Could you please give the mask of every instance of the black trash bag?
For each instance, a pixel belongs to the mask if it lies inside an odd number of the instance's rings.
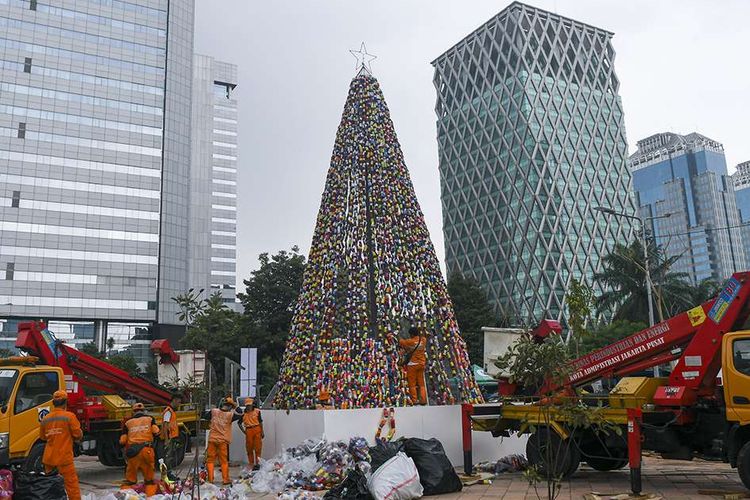
[[[424,490],[424,496],[435,495],[457,492],[462,490],[462,483],[448,458],[440,441],[434,438],[427,440],[416,438],[408,438],[403,441],[403,452],[414,461],[418,471],[420,480]]]
[[[384,463],[396,455],[399,451],[403,451],[403,443],[401,439],[393,442],[390,442],[379,440],[374,447],[370,447],[371,469],[374,472]]]
[[[65,490],[63,477],[56,472],[48,474],[28,473],[18,471],[14,476],[14,498],[28,500],[65,500],[68,498]]]
[[[367,486],[367,479],[358,467],[351,470],[343,481],[325,493],[323,498],[327,500],[373,500],[369,492]]]

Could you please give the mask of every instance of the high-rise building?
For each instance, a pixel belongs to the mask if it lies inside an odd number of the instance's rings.
[[[722,144],[698,133],[683,135],[667,132],[656,134],[639,141],[637,150],[629,159],[636,201],[641,218],[660,217],[647,222],[647,226],[668,255],[679,257],[672,269],[687,274],[690,280],[697,283],[707,279],[721,282],[735,271],[744,269],[746,260],[739,224],[739,217],[732,180],[727,174],[727,167]]]
[[[219,292],[228,306],[234,308],[236,292],[237,160],[237,102],[234,92],[237,80],[237,66],[202,55],[196,55],[194,59],[193,84],[191,190],[189,259],[190,265],[190,286],[196,290],[205,289],[208,294]]]
[[[170,336],[180,331],[173,297],[186,290],[188,283],[188,250],[190,130],[194,0],[124,0],[51,2],[44,0],[1,0],[0,9],[0,235],[0,348],[13,346],[16,322],[24,318],[46,318],[57,335],[73,345],[94,341],[103,349],[108,340],[117,349],[129,348],[144,360],[151,335]]]
[[[744,245],[750,244],[750,160],[737,165],[735,174],[732,175],[733,185],[735,190],[736,204],[739,211],[740,231]],[[746,258],[745,269],[750,271],[750,250],[745,250]]]
[[[627,242],[632,230],[628,219],[603,216],[593,208],[600,206],[635,213],[629,193],[630,177],[626,164],[627,148],[618,80],[614,71],[613,33],[515,1],[434,61],[439,159],[447,271],[477,278],[503,314],[516,323],[538,321],[541,317],[563,318],[565,290],[574,276],[596,287],[591,277],[600,267],[601,257],[609,252],[617,242]]]

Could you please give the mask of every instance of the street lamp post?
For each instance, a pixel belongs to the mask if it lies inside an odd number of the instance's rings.
[[[649,326],[655,325],[652,294],[653,284],[651,280],[649,259],[648,256],[648,244],[646,236],[646,229],[645,222],[649,220],[668,218],[673,214],[669,213],[663,215],[644,218],[636,215],[619,212],[607,207],[598,206],[593,209],[611,215],[637,220],[640,224],[642,244],[643,246],[645,274],[647,294],[649,321]]]

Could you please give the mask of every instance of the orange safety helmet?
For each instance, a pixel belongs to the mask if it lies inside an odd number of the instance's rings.
[[[254,403],[254,399],[250,397],[249,397],[245,399],[244,403],[246,406],[250,406]]]
[[[67,400],[67,394],[65,390],[58,390],[53,393],[53,401],[62,401]]]

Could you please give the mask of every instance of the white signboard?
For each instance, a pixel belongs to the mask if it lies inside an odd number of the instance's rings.
[[[240,395],[252,397],[256,397],[257,375],[257,348],[241,348],[240,363],[244,369],[240,371]]]

